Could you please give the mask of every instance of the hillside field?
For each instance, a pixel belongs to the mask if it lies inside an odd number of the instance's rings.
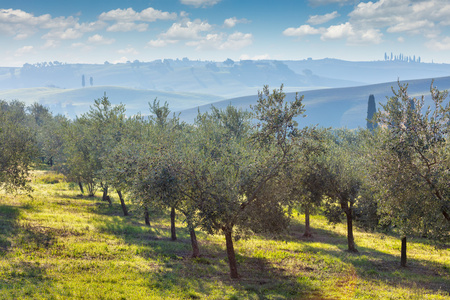
[[[320,214],[312,217],[313,238],[302,238],[304,216],[294,211],[290,230],[281,236],[263,236],[255,235],[240,239],[235,243],[240,279],[230,280],[223,236],[211,236],[198,231],[201,258],[191,259],[189,236],[182,219],[177,219],[179,241],[170,241],[169,219],[168,212],[153,213],[150,227],[145,226],[139,212],[130,202],[131,216],[123,218],[117,197],[112,195],[113,203],[111,207],[98,196],[90,198],[82,197],[74,185],[64,181],[62,176],[46,171],[34,171],[32,179],[34,190],[30,195],[10,195],[0,192],[0,299],[450,299],[450,248],[419,238],[410,238],[408,242],[408,267],[400,268],[400,241],[396,235],[355,230],[355,239],[359,253],[354,255],[346,251],[346,229],[343,223],[332,227]]]

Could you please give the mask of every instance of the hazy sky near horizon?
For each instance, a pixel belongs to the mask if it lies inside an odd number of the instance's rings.
[[[354,61],[383,60],[385,52],[420,57],[422,61],[450,63],[450,0],[379,0],[367,1],[345,0],[172,0],[110,0],[106,1],[26,0],[1,0],[0,5],[0,66],[21,66],[25,63],[56,61],[71,63],[114,63],[138,60],[145,61],[168,58],[183,58],[220,61],[230,58],[234,60],[255,59],[298,60],[308,58],[335,58]]]

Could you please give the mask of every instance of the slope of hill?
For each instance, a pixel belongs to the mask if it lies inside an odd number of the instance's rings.
[[[400,80],[409,80],[427,78],[445,77],[450,75],[449,64],[420,63],[416,62],[394,61],[378,61],[356,62],[327,58],[319,60],[309,60],[287,61],[284,62],[290,69],[299,74],[303,73],[312,76],[335,78],[339,78],[346,81],[362,82],[366,85]]]
[[[343,223],[329,224],[323,215],[315,215],[310,218],[314,238],[304,238],[304,215],[293,212],[291,226],[280,236],[254,234],[234,242],[241,279],[230,279],[223,235],[209,235],[198,228],[197,233],[201,257],[191,258],[190,235],[181,213],[177,218],[177,242],[170,239],[170,212],[163,210],[150,214],[151,226],[145,226],[139,208],[129,200],[130,216],[122,217],[118,198],[112,194],[112,206],[101,200],[101,192],[94,197],[84,197],[67,182],[50,183],[49,179],[61,178],[57,174],[37,170],[33,175],[33,199],[24,193],[15,195],[0,193],[0,299],[241,299],[446,299],[450,299],[450,249],[445,245],[416,237],[408,238],[408,268],[400,268],[400,239],[396,231],[388,234],[353,229],[360,254],[347,253],[346,227]]]
[[[370,94],[374,95],[378,107],[380,102],[384,103],[387,97],[393,96],[392,89],[398,87],[397,81],[371,85],[344,88],[326,89],[306,91],[299,93],[299,95],[304,95],[304,101],[307,117],[298,120],[301,126],[312,125],[317,124],[324,127],[345,127],[350,128],[365,127],[366,123],[368,98]],[[432,79],[420,79],[400,82],[409,84],[409,95],[413,97],[419,97],[424,95],[426,100],[429,99],[429,92]],[[230,104],[247,110],[252,105],[256,104],[258,97],[256,95],[219,101],[212,104],[218,108],[224,108]],[[197,114],[198,109],[203,112],[209,109],[212,105],[208,104],[195,108],[185,110],[181,110],[181,119],[191,123]],[[434,85],[441,90],[450,89],[450,77],[442,77],[434,79]],[[291,100],[295,98],[295,93],[287,93],[286,98]]]
[[[127,115],[132,115],[139,112],[143,114],[149,114],[149,109],[148,102],[152,102],[156,98],[163,103],[167,100],[170,108],[175,107],[179,110],[186,109],[222,100],[224,99],[219,96],[194,93],[170,92],[136,89],[120,87],[106,86],[101,86],[97,87],[93,87],[77,89],[41,88],[33,88],[10,90],[0,90],[0,99],[8,100],[18,100],[24,102],[28,105],[37,102],[42,104],[49,108],[52,113],[65,115],[71,118],[86,112],[93,103],[95,99],[102,97],[105,93],[112,104],[125,104]]]
[[[20,68],[0,68],[0,89],[13,89],[37,87],[82,88],[83,76],[85,86],[91,86],[91,77],[93,86],[117,86],[141,89],[147,89],[174,92],[190,92],[220,95],[227,98],[249,95],[266,83],[271,85],[283,83],[288,87],[306,87],[310,88],[319,87],[351,86],[359,83],[350,81],[312,76],[294,72],[282,62],[276,61],[244,61],[227,63],[215,62],[180,60],[159,60],[151,62],[137,62],[122,64],[111,64],[95,65],[49,63],[32,65],[27,64]]]
[[[84,86],[116,86],[140,89],[146,89],[173,92],[189,92],[219,95],[226,98],[233,98],[252,94],[259,88],[266,84],[273,86],[283,83],[287,91],[326,88],[346,87],[394,81],[398,79],[405,80],[449,76],[449,66],[445,64],[437,64],[395,61],[352,62],[333,59],[286,61],[265,60],[261,61],[243,60],[235,62],[230,60],[222,62],[179,60],[166,59],[149,62],[136,61],[118,64],[66,64],[58,62],[26,64],[22,67],[14,68],[0,68],[0,89],[18,89],[34,87],[56,87],[68,89],[81,88],[84,76]]]

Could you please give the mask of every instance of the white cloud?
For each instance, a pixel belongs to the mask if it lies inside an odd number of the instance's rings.
[[[175,13],[163,12],[159,10],[156,10],[150,7],[148,8],[143,10],[140,14],[140,20],[146,22],[153,22],[159,20],[173,20],[177,18],[177,14]]]
[[[236,32],[230,35],[227,35],[223,33],[219,34],[208,34],[200,40],[190,41],[186,43],[187,46],[191,46],[196,47],[197,50],[238,50],[242,48],[246,47],[252,44],[252,40],[253,38],[252,34],[247,34],[239,32]]]
[[[171,27],[165,33],[161,34],[162,39],[175,40],[179,40],[200,39],[199,33],[209,31],[212,29],[212,26],[206,22],[198,20],[192,21],[186,21],[183,23],[173,23]]]
[[[84,31],[86,32],[101,28],[102,24],[99,22],[87,23],[79,24],[77,18],[71,16],[67,17],[59,17],[53,18],[48,13],[40,16],[35,16],[22,10],[6,9],[0,9],[0,34],[15,35],[15,40],[24,40],[41,30],[51,30],[43,37],[46,39],[72,39],[80,37]]]
[[[190,5],[196,7],[204,7],[211,6],[215,5],[221,1],[222,0],[180,0],[181,3],[186,5]]]
[[[330,26],[330,27],[326,29],[326,31],[322,34],[321,39],[323,40],[338,39],[347,38],[354,35],[353,26],[348,22],[343,24]]]
[[[224,21],[224,27],[228,28],[232,28],[236,26],[239,23],[247,23],[248,21],[248,20],[244,18],[245,19],[238,19],[235,17],[231,17],[233,18],[229,18]]]
[[[28,38],[29,36],[29,34],[23,33],[19,33],[13,38],[16,40],[23,40]]]
[[[52,40],[47,40],[45,44],[42,48],[45,49],[55,48],[59,46],[60,43],[58,41]]]
[[[24,39],[32,35],[38,31],[38,29],[44,25],[51,20],[51,16],[48,14],[36,17],[34,15],[21,10],[7,9],[0,9],[0,34],[4,34],[13,36],[15,35],[17,39]]]
[[[0,9],[0,22],[2,30],[7,29],[3,32],[7,33],[12,28],[21,29],[27,27],[32,27],[30,26],[38,27],[42,26],[51,20],[51,16],[48,14],[36,17],[34,15],[21,10],[7,9]],[[15,34],[12,31],[11,34]]]
[[[287,29],[283,31],[283,35],[288,36],[295,36],[300,37],[308,35],[313,35],[322,33],[321,32],[321,30],[310,26],[311,25],[303,25],[297,28],[287,28]]]
[[[402,43],[406,42],[405,41],[404,37],[398,37],[397,40],[398,42]]]
[[[405,22],[401,22],[392,26],[387,29],[387,31],[391,33],[406,32],[413,32],[420,33],[420,31],[425,29],[426,31],[426,28],[430,29],[434,27],[434,23],[430,21],[426,20],[408,20]]]
[[[115,42],[115,39],[108,39],[98,34],[96,34],[88,38],[88,42],[92,44],[99,45],[109,45]]]
[[[426,37],[436,37],[440,30],[439,25],[448,21],[450,14],[450,2],[447,0],[380,0],[375,2],[370,1],[366,3],[362,2],[357,5],[353,11],[349,14],[351,23],[358,27],[363,28],[385,29],[390,33],[406,33],[415,35],[420,34]]]
[[[33,51],[34,49],[34,47],[32,46],[24,46],[24,47],[17,49],[15,53],[15,56],[23,56],[21,55],[27,54]]]
[[[71,16],[67,17],[68,18],[62,17],[52,18],[50,19],[41,26],[43,29],[47,29],[64,28],[76,26],[78,23],[78,19],[75,18]]]
[[[371,44],[380,44],[382,41],[383,34],[379,30],[375,29],[368,29],[366,30],[359,30],[355,31],[355,35],[349,37],[348,42],[351,44],[358,44],[362,45]]]
[[[153,40],[149,41],[147,45],[150,47],[156,48],[160,48],[165,47],[171,44],[174,44],[178,42],[177,40],[170,40],[156,39],[158,40]]]
[[[173,20],[177,18],[177,14],[173,13],[165,12],[150,7],[139,12],[136,12],[133,8],[121,9],[112,10],[107,12],[102,13],[99,17],[99,21],[111,21],[116,22],[107,28],[107,31],[112,32],[124,32],[135,31],[142,32],[147,31],[149,22],[154,22],[158,20]]]
[[[327,28],[321,36],[322,41],[342,39],[346,39],[349,44],[362,44],[360,45],[369,44],[377,44],[381,43],[382,39],[382,35],[380,31],[376,29],[355,29],[353,25],[348,22],[338,25],[334,25]]]
[[[221,46],[217,49],[224,50],[237,50],[248,46],[252,44],[252,40],[253,38],[252,34],[247,33],[235,32],[227,37],[226,41],[220,45]]]
[[[140,21],[139,20],[139,18],[138,13],[131,8],[126,8],[128,9],[120,9],[112,10],[107,12],[103,12],[99,17],[100,20],[107,21],[128,22]]]
[[[440,40],[441,41],[434,40],[428,43],[427,42],[427,47],[432,50],[442,51],[446,51],[450,50],[450,37],[447,36]]]
[[[127,47],[127,48],[116,51],[120,54],[131,54],[136,55],[140,53],[135,49],[132,47]]]
[[[139,21],[146,22],[154,22],[158,20],[172,20],[176,19],[177,15],[178,14],[174,13],[164,12],[150,7],[139,12],[135,12],[133,8],[121,9],[112,10],[107,12],[102,13],[99,17],[99,20],[106,21],[113,21],[121,23],[135,22]]]
[[[307,22],[313,25],[317,25],[325,23],[330,21],[339,16],[339,15],[336,10],[333,12],[328,14],[322,15],[318,15],[310,16]]]
[[[108,27],[107,30],[109,32],[125,32],[134,31],[143,32],[147,30],[148,28],[148,24],[144,23],[139,23],[139,24],[132,22],[118,22]]]
[[[201,39],[199,39],[191,41],[186,42],[186,45],[195,47],[199,50],[210,49],[218,49],[223,42],[224,36],[224,34],[207,34],[206,36]]]
[[[69,40],[81,38],[83,36],[83,32],[79,30],[77,30],[73,28],[69,28],[64,30],[58,31],[51,31],[43,36],[42,38],[44,39],[59,40]]]
[[[107,24],[101,21],[96,22],[86,23],[76,23],[75,25],[68,28],[56,28],[51,30],[46,34],[42,36],[43,39],[52,40],[72,40],[81,38],[86,33],[102,29]]]
[[[81,51],[88,52],[94,49],[94,47],[86,45],[86,44],[79,42],[78,43],[74,43],[70,46],[73,48],[81,49]]]

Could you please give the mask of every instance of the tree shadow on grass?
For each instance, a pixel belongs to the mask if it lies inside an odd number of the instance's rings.
[[[55,242],[55,234],[51,229],[35,225],[25,222],[21,224],[19,222],[21,210],[34,209],[31,205],[20,206],[0,205],[0,256],[6,255],[10,251],[12,247],[19,247],[25,250],[33,250],[41,248],[48,248]]]
[[[149,283],[149,288],[168,292],[178,290],[189,298],[196,299],[212,297],[226,299],[296,299],[324,299],[311,282],[299,280],[296,276],[288,276],[284,271],[274,267],[269,261],[263,258],[256,258],[237,254],[239,279],[230,279],[225,250],[218,245],[210,245],[204,247],[200,258],[187,258],[177,260],[169,259],[165,262],[164,267],[160,272],[150,274]],[[149,273],[144,275],[148,277]]]
[[[422,259],[408,258],[407,268],[400,267],[400,239],[398,255],[393,255],[368,247],[358,246],[358,239],[355,240],[359,253],[350,253],[346,251],[347,247],[347,239],[345,235],[341,235],[324,229],[313,229],[314,235],[312,238],[304,238],[301,233],[304,229],[303,225],[296,223],[291,229],[291,240],[296,240],[304,243],[303,251],[331,257],[352,265],[359,279],[371,282],[383,281],[393,286],[399,285],[413,289],[419,288],[431,291],[434,293],[445,293],[450,294],[450,269],[447,265],[427,261]],[[316,242],[337,246],[332,248],[321,248],[315,245]],[[431,246],[433,245],[424,241],[418,243]],[[389,237],[396,237],[392,233]]]
[[[19,223],[21,212],[24,209],[34,209],[27,205],[21,206],[0,205],[0,259],[8,260],[8,263],[0,269],[1,276],[0,277],[0,294],[4,295],[8,295],[12,298],[21,298],[25,295],[33,295],[37,286],[41,287],[45,285],[50,286],[51,282],[47,281],[46,271],[47,267],[36,262],[21,260],[18,261],[14,259],[14,254],[10,257],[9,253],[13,253],[16,249],[19,253],[28,252],[32,255],[34,251],[40,248],[47,248],[51,246],[55,239],[54,234],[39,227]]]
[[[336,276],[338,280],[340,271],[345,278],[338,284],[347,285],[346,280],[366,280],[375,286],[381,281],[394,287],[400,286],[425,289],[435,293],[449,291],[445,284],[449,276],[449,270],[442,265],[432,266],[427,261],[409,259],[409,267],[405,269],[399,268],[399,257],[370,248],[358,247],[360,254],[352,254],[345,251],[347,244],[346,236],[327,229],[313,228],[314,235],[312,239],[302,238],[303,228],[299,222],[294,222],[289,235],[280,237],[272,236],[262,237],[271,240],[297,242],[302,244],[302,253],[295,263],[304,264],[291,271],[282,263],[276,263],[272,260],[237,254],[238,268],[241,278],[237,280],[230,280],[224,242],[215,242],[204,238],[204,234],[199,233],[201,257],[196,259],[190,258],[191,252],[189,234],[186,228],[177,222],[178,241],[174,242],[170,240],[169,216],[167,212],[151,215],[151,226],[147,227],[138,213],[128,217],[121,216],[120,204],[114,202],[112,206],[95,198],[95,205],[91,206],[90,211],[99,215],[94,226],[101,232],[116,236],[127,244],[138,246],[137,255],[149,261],[158,261],[156,270],[142,272],[143,278],[147,278],[148,287],[153,290],[160,290],[162,295],[177,291],[186,298],[203,298],[223,291],[222,296],[236,299],[245,298],[285,298],[289,299],[302,298],[324,299],[324,291],[318,289],[313,277],[317,275],[317,262],[330,269],[337,263],[342,266],[352,265],[352,274],[344,274],[351,269],[319,271],[326,275]],[[336,246],[322,248],[317,246],[317,242]],[[303,257],[315,257],[310,261],[302,261]],[[277,247],[278,251],[291,251],[282,247]],[[294,257],[301,253],[293,253]]]
[[[11,246],[11,238],[15,233],[17,229],[17,221],[20,215],[20,211],[17,207],[5,205],[0,205],[0,255],[5,255],[8,250]]]
[[[155,215],[151,215],[151,226],[145,226],[137,215],[125,217],[114,215],[119,206],[108,207],[100,203],[95,212],[106,217],[96,219],[95,227],[101,232],[113,235],[123,240],[126,244],[140,246],[135,253],[145,259],[158,261],[159,267],[158,272],[146,272],[141,275],[148,280],[148,287],[153,290],[158,290],[165,294],[177,291],[185,297],[194,299],[208,297],[219,294],[219,297],[227,297],[231,299],[252,298],[262,299],[273,298],[293,299],[313,297],[323,299],[310,281],[304,280],[298,280],[297,276],[290,276],[285,270],[274,267],[269,260],[262,258],[257,258],[236,253],[240,278],[233,281],[229,275],[229,269],[225,246],[225,241],[217,243],[207,238],[205,233],[197,231],[201,256],[197,258],[192,258],[189,232],[182,222],[177,221],[177,241],[170,241],[169,213],[165,212]]]

